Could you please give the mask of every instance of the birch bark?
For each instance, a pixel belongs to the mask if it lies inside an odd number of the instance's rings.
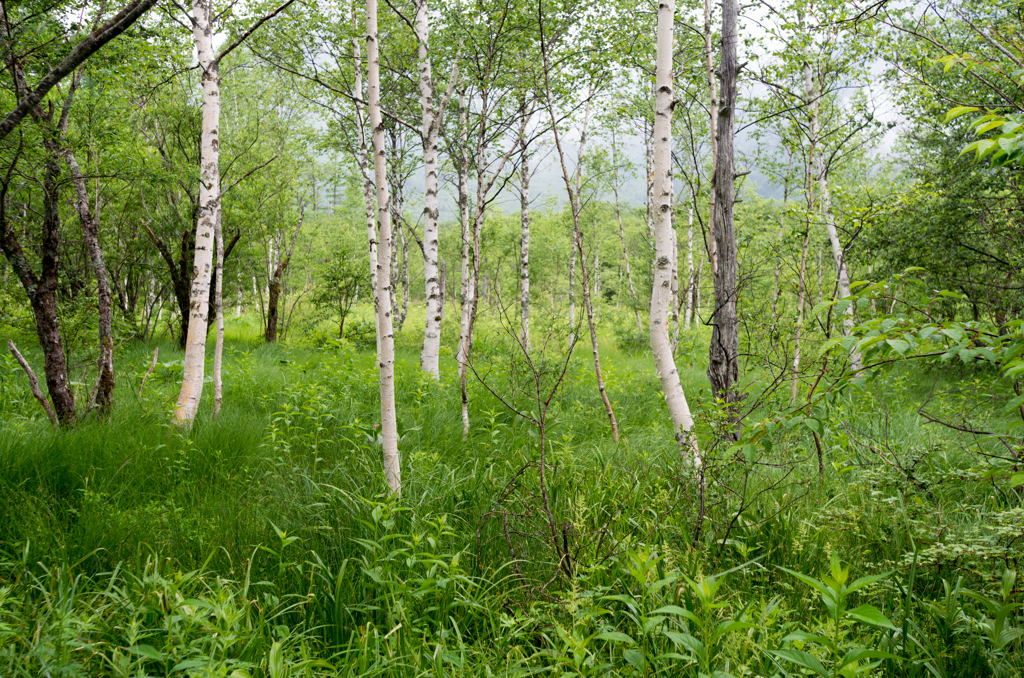
[[[810,237],[812,215],[815,209],[816,202],[814,173],[816,149],[818,139],[817,118],[813,113],[813,105],[810,99],[813,94],[813,80],[811,66],[808,60],[804,62],[805,91],[808,99],[805,103],[811,107],[811,114],[806,165],[806,199],[807,207],[804,236],[801,253],[798,284],[797,319],[794,337],[794,346],[793,369],[791,380],[791,404],[795,404],[797,397],[801,356],[801,346],[807,290],[806,275],[806,268]]]
[[[216,272],[215,291],[216,329],[213,369],[214,398],[212,415],[216,418],[220,413],[223,400],[222,364],[223,356],[224,334],[223,274],[224,258],[224,245],[221,213],[218,213],[215,228],[215,235],[216,257],[215,262]]]
[[[380,228],[377,284],[375,289],[378,321],[379,353],[379,372],[381,411],[381,430],[385,478],[391,492],[398,495],[401,491],[401,471],[399,455],[394,385],[394,339],[392,331],[392,308],[390,303],[391,271],[391,220],[386,166],[385,133],[381,110],[380,68],[377,22],[377,0],[367,0],[366,9],[369,114],[374,154],[374,173],[377,202],[377,218]]]
[[[520,303],[521,325],[521,340],[526,352],[530,351],[530,334],[529,330],[530,310],[530,282],[529,259],[530,238],[529,185],[530,174],[529,165],[529,152],[525,139],[521,138],[520,188],[521,208],[520,270]]]
[[[709,106],[709,133],[711,145],[712,172],[711,191],[709,202],[709,225],[710,231],[708,244],[709,252],[709,258],[713,275],[717,275],[718,266],[715,217],[716,201],[716,167],[718,155],[718,137],[717,133],[718,119],[718,95],[714,60],[712,24],[712,18],[713,0],[704,0],[704,29],[703,33],[704,43],[705,69],[706,75]]]
[[[687,268],[688,272],[684,303],[684,317],[683,324],[686,329],[690,329],[693,316],[693,296],[694,274],[693,248],[694,228],[693,229],[694,218],[693,207],[691,206],[688,211],[687,248]]]
[[[438,137],[445,108],[450,98],[458,77],[457,67],[453,69],[448,89],[440,106],[434,109],[434,88],[432,78],[428,42],[429,29],[427,0],[416,0],[416,34],[418,43],[420,100],[422,112],[421,134],[423,147],[425,194],[424,221],[423,258],[426,315],[423,342],[420,361],[422,370],[436,379],[439,379],[439,364],[443,295],[440,285],[438,246],[438,225],[439,213],[438,190]]]
[[[470,273],[470,245],[471,239],[470,224],[468,179],[469,167],[468,138],[468,113],[465,90],[459,90],[460,157],[458,167],[458,186],[462,244],[461,259],[460,337],[456,356],[459,372],[462,407],[463,431],[464,438],[468,435],[469,425],[468,409],[467,376],[468,358],[470,347],[470,325],[475,291]]]
[[[214,233],[220,210],[219,135],[220,98],[219,63],[214,57],[211,18],[211,8],[209,0],[193,0],[193,34],[197,49],[203,89],[200,164],[200,186],[192,282],[190,291],[189,322],[185,350],[182,387],[177,400],[174,417],[177,423],[192,424],[197,413],[203,389],[205,365],[205,352],[208,326],[209,296],[213,263]]]
[[[376,352],[379,361],[380,353],[380,333],[376,294],[377,284],[377,241],[374,184],[369,168],[369,158],[363,109],[361,102],[363,98],[361,42],[360,38],[353,38],[353,54],[354,70],[353,93],[355,101],[355,114],[359,144],[359,166],[361,174],[368,243],[368,252],[371,288],[375,292],[371,295],[375,305],[374,319],[376,332]],[[352,23],[354,34],[357,25],[355,3],[352,7]]]
[[[655,262],[650,314],[650,336],[654,360],[672,422],[674,435],[681,449],[688,449],[691,463],[700,467],[701,460],[696,441],[689,433],[693,425],[693,420],[672,354],[668,323],[671,300],[671,249],[672,171],[671,148],[672,144],[673,82],[672,61],[675,0],[660,0],[658,11],[656,78],[656,100],[653,142],[653,196],[657,203],[652,212],[655,246]]]
[[[828,180],[828,172],[823,153],[819,153],[816,159],[819,199],[821,210],[832,252],[837,275],[837,287],[838,297],[842,299],[850,296],[850,282],[844,249],[839,239],[831,198]],[[814,78],[812,114],[814,119],[813,129],[817,130],[820,107],[820,90],[818,78]],[[844,335],[849,335],[854,325],[854,308],[851,303],[843,313],[842,326]],[[854,352],[851,356],[851,368],[856,371],[860,371],[861,363],[860,352]]]

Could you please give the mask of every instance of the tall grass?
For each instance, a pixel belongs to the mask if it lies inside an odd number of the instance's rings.
[[[524,534],[515,564],[499,521],[487,518],[501,498],[528,509],[535,479],[523,469],[536,459],[536,434],[477,383],[471,385],[471,434],[463,441],[457,375],[449,358],[437,383],[419,375],[416,325],[412,316],[398,342],[397,392],[404,484],[401,500],[387,497],[381,472],[375,359],[348,344],[263,346],[251,322],[228,322],[224,412],[214,421],[203,409],[190,431],[169,424],[182,356],[167,340],[160,343],[160,364],[140,397],[136,392],[155,345],[126,345],[118,354],[119,381],[113,414],[55,432],[26,399],[10,398],[0,415],[0,675],[529,675],[542,671],[560,675],[800,675],[794,652],[809,652],[830,676],[878,662],[860,675],[1014,675],[1021,670],[1019,585],[1004,583],[1016,567],[1020,494],[981,472],[962,435],[923,424],[913,408],[920,396],[914,377],[895,376],[880,391],[846,395],[835,401],[824,424],[824,474],[819,477],[812,440],[798,432],[778,436],[768,458],[751,468],[722,446],[707,488],[707,523],[697,538],[695,480],[680,462],[649,356],[617,350],[611,333],[602,337],[607,385],[624,437],[613,445],[586,355],[575,356],[554,408],[550,474],[552,511],[573,530],[577,566],[573,578],[557,578],[541,537]],[[851,595],[851,605],[872,604],[889,625],[834,615],[817,589],[781,571],[836,577],[835,562],[859,575],[892,573]],[[705,351],[697,331],[680,352],[681,377],[696,410],[713,411],[696,354]],[[500,330],[484,327],[480,350],[502,351]],[[859,648],[875,653],[842,667],[843,654]],[[830,638],[836,651],[824,649],[796,633]]]

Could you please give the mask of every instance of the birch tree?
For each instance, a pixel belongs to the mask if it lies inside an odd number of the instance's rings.
[[[434,378],[439,378],[439,364],[443,294],[441,289],[438,260],[438,223],[439,213],[438,190],[438,137],[444,114],[458,80],[457,62],[452,70],[443,100],[435,108],[431,58],[428,45],[429,24],[427,0],[416,0],[416,15],[415,24],[418,47],[420,103],[422,111],[421,132],[424,168],[424,237],[422,243],[426,303],[424,337],[420,361],[422,370]]]
[[[672,190],[672,121],[674,105],[674,93],[672,63],[675,7],[674,0],[660,0],[658,10],[656,68],[656,89],[653,146],[653,195],[656,202],[652,214],[655,245],[655,262],[649,323],[651,343],[655,366],[662,388],[672,423],[674,435],[681,448],[687,450],[694,465],[699,466],[701,462],[696,440],[689,434],[694,422],[683,389],[672,352],[668,324],[671,300],[671,286],[672,236],[671,232]]]
[[[375,302],[377,319],[379,353],[378,357],[381,417],[381,431],[385,479],[391,492],[399,495],[401,491],[401,468],[399,455],[394,382],[394,338],[392,329],[391,280],[391,211],[387,171],[385,132],[381,109],[380,93],[381,89],[376,0],[366,0],[366,31],[368,74],[368,104],[374,163],[378,230],[377,282],[375,289]]]
[[[177,423],[191,424],[197,413],[203,389],[210,302],[211,278],[214,266],[215,233],[221,212],[220,153],[220,64],[223,59],[266,21],[281,12],[295,0],[288,0],[273,11],[253,23],[237,40],[215,53],[211,0],[193,0],[191,22],[202,86],[202,123],[200,139],[200,182],[196,225],[195,250],[189,308],[189,324],[186,338],[182,385],[175,407],[174,418]]]
[[[583,244],[583,234],[580,223],[583,162],[594,91],[592,85],[586,100],[575,172],[570,174],[567,166],[552,95],[549,56],[544,34],[544,17],[541,12],[539,24],[541,41],[541,51],[544,68],[544,88],[557,153],[564,182],[569,199],[573,225],[572,242],[578,256],[581,274],[581,288],[590,336],[597,384],[610,424],[615,444],[619,442],[618,424],[609,398],[607,394],[603,377],[595,321],[594,305],[588,278],[586,255]],[[596,259],[594,275],[598,274]]]

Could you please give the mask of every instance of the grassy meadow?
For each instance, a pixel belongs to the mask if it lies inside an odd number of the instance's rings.
[[[90,415],[76,428],[53,431],[9,356],[2,362],[0,416],[0,676],[823,676],[1021,676],[1021,585],[1016,579],[1024,532],[1020,493],[980,463],[996,443],[927,422],[918,411],[934,379],[899,370],[833,398],[818,430],[780,427],[755,446],[714,445],[716,409],[707,392],[705,327],[683,332],[677,357],[684,386],[697,414],[704,473],[682,463],[649,353],[612,332],[612,310],[601,338],[604,373],[623,438],[615,445],[595,384],[589,345],[579,344],[551,405],[546,456],[540,460],[537,432],[470,375],[470,433],[464,441],[454,349],[457,315],[447,318],[440,382],[421,376],[418,365],[422,310],[414,307],[397,341],[396,381],[403,482],[401,499],[387,496],[380,463],[378,384],[372,340],[322,341],[299,334],[280,345],[262,344],[258,318],[227,319],[223,414],[210,420],[211,382],[192,430],[170,425],[183,356],[170,339],[122,345],[116,353],[116,406],[107,418]],[[496,393],[507,397],[524,382],[509,368],[510,343],[493,320],[482,321],[474,368]],[[969,386],[975,375],[957,372],[941,378],[964,385],[957,404],[1005,418],[1000,398]],[[770,393],[747,420],[763,420],[788,393]],[[155,347],[159,364],[138,394]],[[747,376],[755,383],[762,368],[749,364]]]

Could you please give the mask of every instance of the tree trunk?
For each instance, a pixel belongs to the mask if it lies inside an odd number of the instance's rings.
[[[672,193],[671,230],[671,253],[672,261],[671,265],[670,308],[670,327],[673,356],[677,352],[680,326],[679,307],[679,297],[678,250],[678,234],[675,227],[674,218],[675,193],[673,189]]]
[[[202,112],[199,203],[195,248],[182,386],[178,397],[174,416],[177,423],[191,424],[196,416],[203,389],[210,289],[213,262],[214,234],[220,211],[219,130],[220,97],[219,86],[219,64],[213,57],[213,33],[209,0],[193,0],[193,33],[197,49],[203,89]]]
[[[221,410],[223,398],[222,367],[224,335],[223,278],[224,252],[224,246],[221,215],[218,211],[216,223],[215,238],[216,254],[215,265],[216,271],[215,294],[216,329],[215,346],[213,365],[214,391],[214,399],[212,416],[217,417]]]
[[[713,0],[704,0],[704,32],[705,70],[706,74],[709,106],[709,131],[711,150],[710,154],[712,163],[711,172],[712,176],[709,200],[709,221],[710,231],[708,245],[712,272],[713,276],[717,275],[718,267],[715,211],[717,202],[716,191],[716,167],[718,160],[718,125],[719,107],[713,46],[712,20]],[[723,38],[725,33],[725,18],[723,13]]]
[[[280,323],[280,309],[283,305],[282,298],[282,282],[284,274],[290,263],[298,236],[304,221],[304,207],[300,209],[300,214],[287,255],[279,259],[271,277],[268,288],[267,315],[265,329],[265,342],[274,344],[278,339],[278,330]],[[278,248],[278,255],[282,254],[282,248]]]
[[[694,270],[693,249],[694,227],[693,229],[694,216],[693,207],[691,206],[688,211],[687,250],[687,266],[688,270],[687,283],[684,294],[684,317],[683,321],[684,327],[688,330],[690,329],[694,312],[694,301],[693,288],[695,279]]]
[[[530,334],[529,330],[530,310],[530,285],[529,252],[530,243],[529,182],[530,177],[529,166],[529,153],[525,139],[520,138],[521,158],[520,170],[521,184],[520,188],[521,206],[520,272],[520,302],[521,324],[521,340],[523,346],[528,353],[530,349]]]
[[[109,276],[99,238],[99,205],[97,201],[95,214],[90,206],[88,190],[81,170],[74,155],[68,148],[63,153],[76,194],[76,206],[79,216],[86,246],[96,279],[97,286],[99,354],[97,382],[93,400],[102,411],[109,411],[113,401],[114,379],[113,358],[112,311],[112,300]]]
[[[794,340],[793,369],[791,381],[791,392],[790,405],[796,404],[800,365],[801,357],[801,344],[804,314],[804,309],[806,301],[806,265],[810,234],[809,216],[804,236],[801,253],[798,281],[797,316]],[[808,202],[814,202],[809,192]]]
[[[804,73],[807,98],[806,104],[811,108],[811,115],[806,166],[806,201],[807,207],[804,236],[801,253],[798,284],[797,319],[794,337],[794,346],[793,369],[791,384],[791,404],[795,404],[797,397],[801,352],[801,344],[807,287],[806,280],[806,265],[809,246],[812,216],[814,212],[816,203],[814,174],[816,147],[818,139],[817,118],[813,112],[813,105],[810,99],[813,95],[813,80],[810,62],[804,61]]]
[[[386,172],[386,153],[380,94],[380,67],[377,22],[377,0],[367,0],[366,9],[369,114],[373,145],[374,173],[377,201],[377,218],[380,230],[377,285],[375,289],[377,309],[379,346],[379,371],[383,460],[386,481],[391,492],[398,495],[401,491],[401,469],[399,455],[394,380],[394,339],[392,329],[392,310],[389,300],[391,292],[391,227],[390,200]]]
[[[837,292],[840,299],[850,297],[850,283],[844,248],[840,242],[833,210],[828,181],[828,168],[825,163],[824,153],[819,153],[816,159],[818,186],[820,198],[820,206],[824,219],[827,235],[830,243],[837,275]],[[812,130],[817,133],[820,102],[820,90],[818,78],[813,78]],[[851,303],[844,311],[842,320],[843,334],[848,336],[854,327],[854,307]],[[850,357],[851,369],[859,372],[861,365],[861,357],[859,352],[854,352]],[[810,70],[810,63],[804,67]]]
[[[438,139],[443,113],[457,79],[457,70],[453,69],[449,87],[444,100],[435,111],[434,94],[428,44],[429,29],[427,0],[416,0],[416,30],[418,43],[420,100],[422,112],[422,124],[421,133],[423,149],[425,185],[423,259],[425,287],[425,316],[424,339],[420,357],[421,369],[435,379],[439,379],[439,360],[443,311],[443,291],[440,284],[438,245],[439,240],[438,229],[439,210],[438,191]]]
[[[377,252],[378,244],[375,207],[374,182],[369,167],[369,156],[365,122],[361,101],[363,97],[362,86],[362,73],[361,40],[354,36],[353,43],[354,78],[353,93],[355,100],[355,114],[359,143],[359,155],[358,162],[363,181],[362,185],[368,244],[368,255],[370,271],[371,295],[374,301],[374,314],[376,345],[376,353],[379,361],[380,353],[380,331],[376,292],[377,288],[378,262]],[[354,2],[352,8],[352,21],[353,33],[357,33],[357,22]]]
[[[631,273],[627,243],[622,220],[619,193],[619,179],[617,157],[616,154],[613,158],[613,190],[616,216],[622,249],[622,256],[626,278],[632,301],[638,334],[643,331],[640,313],[640,304]],[[617,154],[617,147],[615,141],[613,128],[612,147],[613,153]]]
[[[459,119],[461,142],[461,153],[458,169],[458,185],[462,243],[461,257],[460,336],[456,357],[459,373],[464,439],[468,435],[469,427],[467,381],[467,372],[470,347],[470,325],[475,291],[470,271],[470,246],[471,238],[470,225],[468,180],[469,166],[468,141],[468,112],[464,89],[459,91]]]
[[[576,304],[575,289],[576,267],[577,248],[575,242],[575,230],[570,234],[571,240],[568,267],[568,289],[569,311],[569,324],[573,331],[570,338],[575,339],[576,315]]]
[[[734,152],[734,128],[739,68],[737,53],[738,43],[738,0],[723,0],[721,79],[721,97],[717,127],[718,139],[715,169],[715,190],[714,233],[716,245],[717,269],[715,276],[715,306],[708,375],[714,394],[731,404],[737,402],[738,396],[734,389],[738,376],[737,258],[734,229],[735,177]]]
[[[59,283],[60,226],[57,183],[59,172],[56,142],[47,142],[49,146],[43,181],[43,213],[41,243],[41,265],[38,277],[6,220],[5,209],[10,176],[0,186],[0,245],[23,287],[32,307],[38,339],[44,354],[44,373],[48,393],[56,416],[61,424],[73,424],[77,418],[74,394],[70,389],[66,356],[57,313],[56,293]]]
[[[653,141],[653,193],[657,204],[652,211],[655,247],[655,262],[649,324],[653,357],[671,419],[674,435],[681,449],[689,449],[691,463],[699,467],[701,461],[695,438],[689,434],[693,421],[671,350],[668,323],[671,299],[671,273],[672,147],[673,83],[672,62],[673,48],[674,0],[661,0],[658,11],[656,78],[656,102]]]
[[[782,259],[781,247],[785,231],[785,220],[788,207],[789,187],[789,172],[793,157],[794,152],[790,149],[784,179],[784,188],[782,206],[779,222],[778,242],[777,240],[778,252],[774,272],[774,278],[772,300],[772,313],[773,321],[777,322],[779,318],[778,303],[781,293],[780,278]]]
[[[583,236],[580,220],[582,205],[580,197],[582,185],[583,162],[592,102],[594,93],[592,89],[588,94],[582,126],[574,178],[569,173],[565,158],[551,94],[547,51],[541,42],[544,71],[545,90],[555,144],[565,185],[568,193],[573,221],[573,241],[578,255],[581,275],[580,288],[582,293],[592,348],[597,386],[610,422],[614,443],[619,444],[619,432],[616,418],[604,384],[595,320],[594,307],[587,270],[586,253],[583,246]]]

